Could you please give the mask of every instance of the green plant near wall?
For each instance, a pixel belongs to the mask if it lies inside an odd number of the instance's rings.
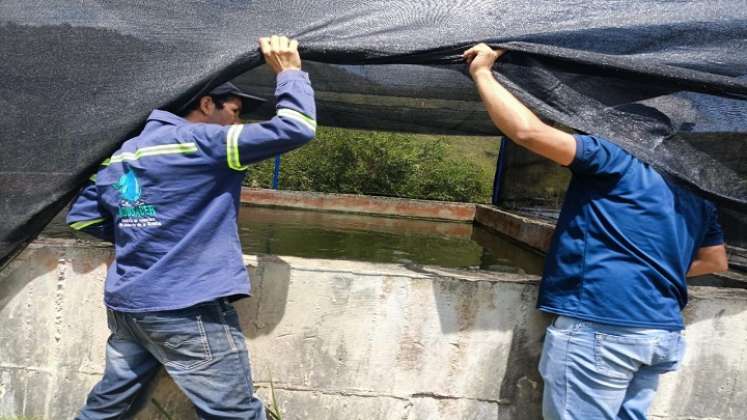
[[[174,420],[173,416],[168,412],[166,410],[160,402],[154,398],[151,398],[151,401],[162,416],[168,420]]]
[[[271,395],[272,401],[270,405],[266,405],[267,416],[269,420],[283,420],[281,411],[278,405],[276,396],[274,383],[271,376],[270,381],[270,385]]]
[[[265,405],[266,412],[268,420],[283,420],[282,413],[278,405],[276,396],[274,383],[271,376],[270,381],[270,388],[272,401],[270,405]],[[163,406],[157,399],[151,397],[151,402],[166,420],[174,420],[174,418]],[[16,417],[10,418],[0,417],[0,420],[42,420],[37,418],[23,417],[24,418]]]
[[[489,202],[493,174],[487,174],[482,166],[459,152],[446,137],[420,136],[399,133],[367,131],[320,127],[316,139],[308,145],[283,156],[281,168],[280,189],[290,190],[392,196],[422,199],[470,202]],[[245,185],[266,188],[271,187],[274,162],[270,159],[250,167]],[[487,156],[493,162],[494,156]]]

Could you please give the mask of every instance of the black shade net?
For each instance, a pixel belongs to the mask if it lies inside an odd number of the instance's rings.
[[[438,133],[495,134],[461,60],[461,51],[479,41],[510,50],[496,65],[496,77],[543,117],[582,132],[604,135],[645,161],[680,178],[717,201],[742,221],[747,203],[747,9],[742,1],[679,1],[613,0],[589,2],[444,0],[416,1],[80,1],[3,0],[0,4],[0,140],[3,150],[0,159],[0,265],[34,237],[72,196],[101,161],[138,130],[152,108],[180,109],[192,98],[261,64],[257,38],[275,33],[296,37],[318,95],[319,123],[360,128]],[[267,71],[259,69],[242,75],[237,81],[250,91],[271,97],[272,79]]]

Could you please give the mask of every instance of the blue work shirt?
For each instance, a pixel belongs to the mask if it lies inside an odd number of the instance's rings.
[[[723,244],[723,235],[717,219],[717,211],[713,203],[666,179],[650,166],[602,137],[576,136],[577,147],[575,159],[569,166],[573,174],[546,261],[539,295],[538,308],[544,311],[591,321],[622,326],[678,330],[684,328],[681,312],[687,302],[686,274],[699,248]]]
[[[126,141],[104,164],[92,180],[81,191],[73,203],[67,217],[68,223],[73,227],[113,241],[116,257],[108,272],[105,287],[105,304],[111,309],[128,312],[174,310],[222,297],[250,294],[250,285],[243,259],[237,224],[241,187],[247,165],[299,147],[312,139],[316,131],[314,94],[306,73],[299,71],[284,71],[277,76],[276,116],[269,121],[253,124],[224,126],[212,124],[193,123],[168,112],[156,110],[151,113],[142,132],[136,137]]]

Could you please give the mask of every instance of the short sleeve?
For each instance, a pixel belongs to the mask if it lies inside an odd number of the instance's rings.
[[[575,174],[584,175],[617,176],[621,176],[629,169],[631,164],[635,161],[634,157],[620,147],[605,139],[600,137],[585,135],[576,135],[575,137],[577,144],[576,151],[576,155],[569,167]]]
[[[718,246],[724,243],[724,237],[722,229],[718,221],[718,212],[715,205],[708,201],[706,205],[708,216],[708,223],[703,240],[700,245],[700,247]]]

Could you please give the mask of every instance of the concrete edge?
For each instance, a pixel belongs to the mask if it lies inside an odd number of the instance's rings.
[[[549,250],[555,226],[549,223],[518,215],[495,207],[484,205],[476,205],[475,222],[480,225],[520,242],[530,247],[545,253]]]
[[[274,207],[305,210],[326,211],[386,216],[469,223],[473,222],[475,215],[475,204],[409,199],[389,197],[326,193],[270,190],[242,187],[241,202],[252,206]]]
[[[300,271],[309,272],[329,272],[331,266],[336,267],[334,271],[361,276],[381,276],[404,277],[415,279],[447,278],[458,281],[499,283],[538,284],[542,277],[535,275],[507,273],[441,267],[437,266],[410,264],[380,263],[346,260],[317,259],[289,256],[268,256],[243,254],[243,264],[249,268],[257,268],[263,259],[273,259],[282,261]],[[732,284],[722,284],[710,281],[694,282],[688,286],[690,297],[694,299],[731,299],[735,298],[747,300],[747,286],[743,275],[736,278],[730,272],[722,275],[732,280]],[[71,247],[90,249],[103,249],[112,248],[111,243],[69,239],[46,238],[36,240],[29,245],[29,249],[55,248],[60,249]],[[17,259],[14,265],[13,261],[1,274],[7,274],[13,271],[12,266],[24,263],[22,259]]]
[[[485,281],[490,282],[536,284],[541,277],[535,275],[459,269],[425,265],[368,262],[345,260],[316,259],[288,256],[261,256],[257,257],[245,255],[244,262],[249,266],[255,266],[265,258],[283,261],[289,265],[295,270],[307,272],[334,272],[352,274],[359,276],[381,276],[404,277],[416,279],[448,278],[461,281]]]

